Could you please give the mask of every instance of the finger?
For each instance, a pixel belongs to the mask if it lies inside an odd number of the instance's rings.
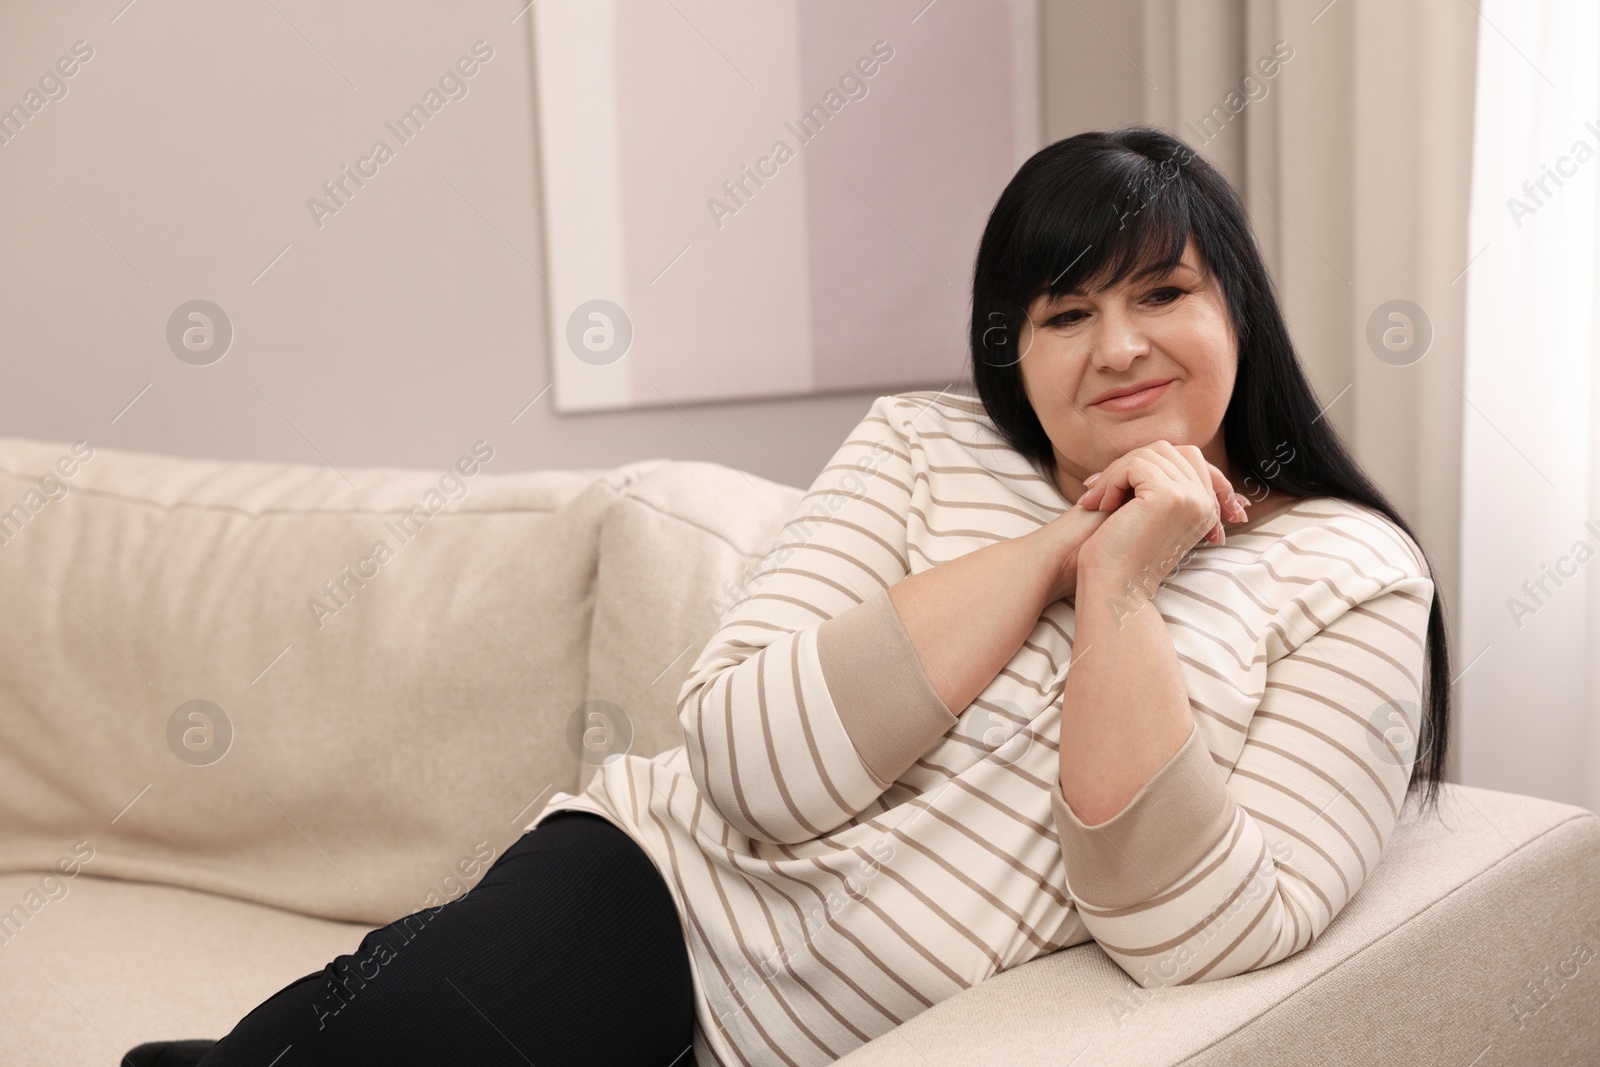
[[[1108,479],[1118,467],[1121,461],[1122,457],[1115,458],[1104,468],[1098,472],[1098,479],[1093,485],[1087,486],[1078,499],[1078,503],[1088,510],[1095,510],[1107,484]]]
[[[1236,523],[1245,521],[1248,515],[1243,506],[1243,499],[1234,491],[1230,481],[1217,467],[1209,462],[1197,445],[1174,446],[1174,450],[1194,476],[1215,498],[1222,519]]]
[[[1148,485],[1173,485],[1172,475],[1158,458],[1147,452],[1142,451],[1131,454],[1122,465],[1110,488],[1103,494],[1100,507],[1105,510],[1114,510],[1135,497],[1139,488]]]
[[[1181,480],[1184,476],[1175,464],[1161,456],[1154,445],[1142,446],[1120,456],[1100,472],[1100,478],[1079,499],[1088,510],[1114,510],[1134,495],[1134,482],[1130,480],[1128,472],[1131,464],[1141,460],[1154,464],[1170,478]]]
[[[1147,446],[1149,459],[1159,465],[1167,473],[1168,477],[1179,483],[1194,482],[1194,473],[1185,459],[1169,441],[1162,439]]]
[[[1210,509],[1204,539],[1214,544],[1224,543],[1223,519],[1236,519],[1237,508],[1232,499],[1231,485],[1218,469],[1208,462],[1199,448],[1191,445],[1175,446],[1169,441],[1163,440],[1156,443],[1160,451],[1181,473],[1177,476],[1182,484],[1205,492],[1212,505]]]

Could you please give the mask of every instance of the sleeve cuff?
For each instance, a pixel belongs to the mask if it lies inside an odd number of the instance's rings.
[[[818,659],[835,709],[858,754],[879,788],[887,788],[958,721],[932,686],[885,587],[852,608],[820,624],[817,639]]]
[[[1092,828],[1081,821],[1068,805],[1057,781],[1052,784],[1051,800],[1072,896],[1096,907],[1119,908],[1149,900],[1190,871],[1229,832],[1238,808],[1195,725],[1183,747],[1137,791],[1124,810]]]

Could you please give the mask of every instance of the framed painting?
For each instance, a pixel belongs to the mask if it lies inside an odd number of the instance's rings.
[[[971,269],[988,211],[1018,166],[1041,146],[1038,0],[768,0],[539,0],[533,30],[551,350],[557,410],[573,412],[764,397],[942,386],[964,373]]]

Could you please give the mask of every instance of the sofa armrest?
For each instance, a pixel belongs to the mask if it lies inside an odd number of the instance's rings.
[[[1140,988],[1093,943],[1066,949],[993,977],[881,1036],[838,1062],[847,1067],[893,1064],[943,1065],[1170,1064],[1270,1063],[1290,1066],[1336,1062],[1431,1064],[1584,1062],[1600,1044],[1600,819],[1585,809],[1514,794],[1447,784],[1442,791],[1439,817],[1420,820],[1408,809],[1376,871],[1315,944],[1276,965],[1216,982],[1154,989]]]

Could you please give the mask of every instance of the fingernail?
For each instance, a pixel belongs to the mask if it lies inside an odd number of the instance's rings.
[[[1091,486],[1101,476],[1101,472],[1096,472],[1091,474],[1085,479],[1083,483],[1085,487]]]

